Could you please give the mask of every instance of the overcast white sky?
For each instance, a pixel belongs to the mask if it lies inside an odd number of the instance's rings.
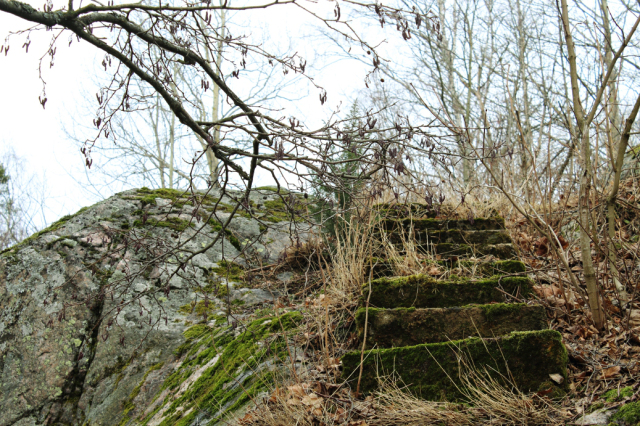
[[[84,99],[89,94],[97,92],[92,76],[104,56],[86,43],[74,43],[68,48],[68,35],[62,35],[58,43],[54,67],[50,69],[48,60],[44,60],[42,73],[45,81],[48,101],[44,110],[38,100],[42,90],[38,67],[40,57],[46,53],[52,33],[41,30],[31,35],[32,42],[27,53],[21,47],[25,39],[24,35],[12,35],[8,56],[0,54],[0,153],[12,148],[21,157],[25,159],[25,174],[36,174],[44,176],[47,194],[47,222],[54,221],[61,216],[75,211],[98,200],[82,189],[81,184],[84,180],[84,160],[77,147],[64,132],[74,127],[74,121],[90,122],[91,117],[83,117],[87,112],[87,103],[92,109],[96,103]],[[316,81],[329,91],[329,102],[324,108],[320,107],[316,91],[310,92],[308,99],[298,103],[297,108],[309,117],[322,118],[340,103],[349,105],[358,91],[364,88],[363,79],[368,69],[355,61],[338,61],[322,55],[324,47],[318,43],[318,23],[295,7],[278,7],[252,14],[251,28],[265,27],[270,38],[284,42],[291,37],[302,56],[312,57],[319,54],[326,63],[322,71],[314,70]],[[11,31],[23,30],[29,27],[29,23],[5,13],[0,13],[0,45]],[[306,3],[323,16],[332,16],[334,2],[321,0],[317,4]],[[36,8],[43,7],[38,2],[28,1]],[[54,7],[65,3],[56,1]]]

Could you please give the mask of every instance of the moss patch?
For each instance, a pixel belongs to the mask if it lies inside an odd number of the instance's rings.
[[[146,187],[142,187],[137,192],[138,196],[137,198],[142,201],[143,206],[145,205],[156,204],[155,200],[158,198],[168,199],[174,202],[181,197],[185,197],[191,194],[188,191],[165,188],[161,188],[152,190]]]
[[[167,406],[161,425],[189,425],[203,412],[211,414],[213,424],[223,417],[225,413],[235,411],[264,389],[272,378],[272,371],[262,369],[263,374],[254,375],[251,371],[260,370],[260,365],[269,360],[285,361],[287,356],[287,335],[302,321],[302,315],[297,312],[290,312],[279,317],[263,318],[253,321],[236,337],[231,326],[216,327],[212,328],[202,324],[196,325],[185,332],[188,341],[181,350],[185,360],[177,370],[163,384],[162,389],[176,390],[196,370],[218,356],[217,361],[201,373],[200,377],[192,383],[186,391],[175,399],[167,398]],[[216,415],[220,407],[227,407],[222,414]],[[143,420],[146,425],[152,414]],[[182,413],[192,411],[184,417]],[[188,410],[193,407],[197,409]]]
[[[242,245],[238,239],[231,230],[225,228],[224,232],[228,240],[238,251],[242,252]],[[212,232],[221,232],[223,229],[222,224],[221,224],[213,218],[211,218],[208,223],[212,228]]]
[[[145,374],[143,378],[137,386],[133,390],[127,399],[123,402],[123,417],[118,426],[126,425],[130,420],[129,414],[135,407],[133,402],[139,393],[147,378],[149,374],[153,371],[160,369],[165,364],[162,362],[152,366]]]
[[[611,421],[613,425],[630,426],[635,426],[640,424],[640,402],[632,402],[623,406],[611,417]]]
[[[213,268],[209,269],[220,277],[226,278],[232,281],[239,281],[243,280],[245,273],[244,268],[240,265],[236,263],[224,260],[218,262],[218,267]]]
[[[202,300],[197,302],[194,301],[189,304],[184,305],[179,308],[179,313],[186,315],[194,314],[198,316],[202,316],[211,314],[215,309],[215,305],[212,301],[208,300]]]
[[[614,389],[610,390],[603,395],[603,398],[609,403],[620,401],[624,398],[631,397],[634,393],[633,387],[629,386],[621,389],[618,393],[618,389]]]
[[[90,207],[84,207],[73,214],[64,216],[57,221],[52,224],[48,227],[34,234],[17,244],[13,246],[7,248],[0,252],[0,255],[12,251],[16,251],[20,248],[25,246],[30,243],[34,241],[41,236],[46,233],[54,232],[58,230],[70,220],[77,216],[86,211]]]
[[[459,362],[459,356],[472,361],[475,368],[488,371],[497,381],[509,376],[508,369],[518,389],[525,392],[538,391],[542,387],[547,386],[549,374],[560,374],[565,378],[563,387],[560,391],[567,391],[567,352],[562,342],[560,333],[550,330],[542,331],[515,332],[506,337],[497,339],[484,339],[474,338],[457,341],[388,349],[378,349],[365,352],[361,389],[365,392],[371,392],[378,386],[377,375],[397,374],[407,386],[409,391],[422,398],[432,400],[464,401],[463,384],[459,377],[468,375],[470,368]],[[342,359],[343,367],[343,380],[353,381],[358,379],[360,360],[360,350],[347,353]]]

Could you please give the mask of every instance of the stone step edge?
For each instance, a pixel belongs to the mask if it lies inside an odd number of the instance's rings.
[[[526,272],[526,266],[523,261],[513,259],[492,261],[488,262],[477,262],[470,260],[457,260],[445,259],[435,261],[434,266],[438,266],[449,270],[460,267],[469,269],[476,268],[477,273],[486,276],[521,274]],[[393,268],[396,263],[402,263],[379,258],[371,258],[365,265],[365,277],[369,278],[372,265],[374,278],[389,277],[394,276]],[[428,266],[429,262],[425,259],[423,266]]]
[[[435,219],[431,218],[419,219],[410,218],[394,219],[385,219],[381,221],[380,225],[382,229],[388,230],[391,228],[406,228],[413,227],[414,231],[435,230],[451,230],[455,229],[462,230],[506,230],[504,218],[497,216],[486,218],[477,218],[472,222],[465,219]]]
[[[445,243],[437,243],[433,245],[436,254],[445,258],[471,256],[477,257],[490,256],[505,260],[517,257],[517,253],[512,243],[490,244],[480,245]],[[431,245],[427,244],[427,251]]]
[[[404,277],[380,278],[362,284],[361,306],[365,306],[368,298],[370,307],[385,308],[415,307],[420,308],[442,308],[505,301],[505,293],[513,295],[520,299],[533,295],[533,283],[530,278],[517,276],[503,277],[497,277],[480,280],[463,280],[455,281],[439,280],[427,275],[413,275]],[[369,298],[369,285],[371,285],[371,295]]]
[[[492,256],[496,258],[505,260],[512,259],[517,257],[517,253],[512,243],[490,244],[474,244],[438,243],[422,243],[416,242],[415,246],[421,252],[425,254],[435,254],[441,258],[464,257],[477,257]],[[404,253],[402,247],[399,243],[394,245],[398,248],[400,253]]]
[[[411,234],[392,231],[385,232],[387,240],[392,244],[397,245],[402,244],[405,239],[410,237],[413,242],[420,245],[433,245],[441,243],[463,244],[470,245],[481,245],[512,244],[513,242],[507,231],[503,230],[442,230],[440,231],[427,231],[415,232]],[[380,240],[385,240],[380,233],[373,236]]]
[[[366,308],[362,307],[357,310],[355,316],[356,327],[360,341],[363,341],[365,329],[365,319],[367,319],[367,347],[371,348],[375,346],[384,348],[443,342],[451,340],[458,340],[475,336],[487,338],[500,336],[515,331],[530,331],[548,329],[548,322],[545,308],[540,305],[528,305],[524,303],[494,303],[496,304],[472,305],[450,308]]]
[[[373,211],[382,216],[389,218],[395,218],[406,217],[411,214],[421,217],[436,218],[436,212],[439,211],[441,206],[437,203],[430,204],[414,202],[405,204],[393,203],[380,203],[371,207]]]
[[[426,344],[406,347],[368,350],[364,352],[364,358],[360,390],[366,394],[378,388],[381,377],[393,375],[398,378],[401,386],[406,385],[408,391],[424,399],[438,401],[444,400],[465,402],[465,395],[459,390],[462,386],[461,375],[469,376],[470,371],[489,372],[493,378],[501,381],[508,387],[514,385],[521,391],[527,393],[551,389],[550,397],[561,397],[568,390],[567,369],[568,356],[560,333],[554,330],[515,332],[503,337],[488,339],[472,338],[456,341]],[[360,368],[361,351],[351,351],[342,357],[342,380],[348,382],[355,390]],[[551,374],[559,374],[563,379],[560,386],[549,378]],[[504,380],[505,376],[513,379],[511,384]],[[460,355],[465,359],[466,364],[460,362]]]

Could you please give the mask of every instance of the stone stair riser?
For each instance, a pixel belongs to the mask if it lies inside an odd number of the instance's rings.
[[[481,263],[461,260],[453,261],[447,259],[438,261],[437,260],[436,265],[441,268],[446,269],[461,268],[474,271],[476,275],[481,276],[520,274],[526,271],[524,263],[516,260],[509,260]],[[375,279],[383,277],[389,277],[395,275],[394,264],[381,259],[372,259],[367,264],[365,271],[365,277],[370,277],[371,265],[373,265],[373,276]]]
[[[515,250],[511,244],[479,245],[453,244],[451,243],[440,243],[432,246],[428,245],[424,248],[428,253],[432,247],[436,254],[444,258],[453,257],[474,257],[493,256],[500,259],[507,259],[516,256]]]
[[[471,338],[459,341],[365,351],[360,391],[367,393],[377,388],[380,376],[395,374],[411,393],[424,399],[438,401],[465,401],[464,393],[460,391],[462,385],[461,376],[468,376],[470,369],[488,372],[494,378],[510,387],[510,383],[505,383],[505,377],[512,377],[516,387],[522,392],[532,392],[554,388],[549,378],[549,374],[559,374],[564,377],[563,385],[559,387],[561,391],[567,391],[567,353],[559,333],[551,330],[540,331],[516,332],[502,338],[492,339]],[[353,383],[354,388],[358,378],[361,353],[357,350],[346,354],[342,359],[343,367],[342,378]],[[473,363],[472,368],[460,362],[460,355]]]
[[[495,304],[454,308],[430,308],[426,309],[404,308],[388,309],[362,308],[356,313],[356,323],[360,340],[364,338],[365,320],[368,316],[367,337],[367,345],[370,349],[375,346],[384,348],[419,345],[417,344],[444,342],[451,340],[459,340],[471,337],[491,338],[507,334],[513,331],[525,331],[547,329],[547,319],[545,309],[541,306],[528,306],[524,304],[501,304]]]
[[[427,230],[434,230],[439,231],[452,229],[467,230],[506,230],[505,226],[504,219],[499,217],[493,217],[491,218],[477,218],[472,222],[468,220],[455,220],[421,219],[413,219],[409,218],[401,219],[388,219],[381,222],[382,229],[389,231],[398,231],[403,228],[406,231],[412,229],[416,232]]]
[[[411,237],[418,245],[423,246],[431,244],[447,243],[473,245],[511,244],[511,239],[507,232],[503,230],[488,230],[484,231],[468,230],[444,230],[440,231],[424,230],[419,232],[415,232]],[[387,232],[388,239],[391,243],[399,245],[403,243],[403,237],[406,238],[410,235],[395,232]]]
[[[505,301],[505,294],[497,289],[498,286],[505,292],[518,297],[525,297],[532,294],[532,281],[526,277],[501,277],[476,281],[460,281],[442,282],[425,275],[391,278],[381,278],[371,282],[372,291],[369,300],[369,307],[386,308],[412,307],[421,308],[440,308],[462,306],[473,304],[486,304]],[[362,301],[366,302],[369,291],[369,283],[364,283]]]

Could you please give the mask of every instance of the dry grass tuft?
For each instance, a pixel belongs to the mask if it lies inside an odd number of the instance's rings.
[[[536,426],[564,424],[572,415],[561,409],[559,404],[537,394],[524,394],[514,386],[509,386],[510,380],[503,377],[501,381],[496,380],[485,370],[481,370],[470,365],[463,354],[458,354],[463,371],[461,375],[462,385],[461,391],[469,404],[460,404],[444,402],[425,401],[405,391],[393,377],[382,380],[381,385],[375,396],[375,405],[376,415],[368,424],[378,426],[391,426],[441,424],[453,426],[461,426],[482,424],[491,425],[523,425]]]
[[[361,292],[361,286],[364,281],[369,261],[373,254],[379,251],[379,242],[374,238],[376,226],[375,218],[372,216],[364,218],[353,218],[345,225],[345,231],[340,234],[336,235],[335,251],[332,257],[331,268],[329,272],[329,284],[326,288],[326,293],[348,305],[357,300]]]
[[[287,248],[280,257],[277,270],[306,270],[310,268],[317,269],[320,265],[321,261],[320,260],[324,254],[326,246],[322,238],[312,238],[302,243],[295,243]]]

